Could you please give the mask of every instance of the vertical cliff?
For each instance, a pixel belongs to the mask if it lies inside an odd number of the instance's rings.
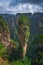
[[[5,19],[1,16],[0,17],[0,43],[2,43],[6,46],[8,46],[10,43],[10,35],[9,28],[7,24]]]
[[[22,50],[22,54],[21,52],[23,58],[24,57],[25,57],[27,51],[27,47],[28,43],[27,45],[29,39],[30,33],[30,31],[29,26],[30,26],[29,22],[30,22],[27,16],[23,15],[21,15],[18,19],[18,33],[19,45]]]

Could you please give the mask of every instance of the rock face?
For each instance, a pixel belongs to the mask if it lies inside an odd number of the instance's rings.
[[[0,42],[6,44],[4,45],[9,45],[10,41],[10,35],[9,31],[5,30],[4,32],[3,28],[0,28]]]
[[[4,19],[0,17],[0,43],[3,43],[5,46],[8,46],[10,44],[10,32],[9,32],[9,29],[8,26],[5,24]],[[3,21],[1,19],[3,19]],[[7,27],[6,27],[7,26]],[[4,27],[5,27],[5,28]],[[6,29],[5,29],[6,28]]]
[[[27,45],[30,34],[30,28],[28,24],[31,24],[28,22],[30,22],[27,16],[23,15],[21,15],[18,19],[18,27],[19,31],[18,29],[18,34],[19,46],[20,46],[22,50],[21,55],[22,53],[22,57],[25,57],[27,50],[28,43]]]
[[[13,33],[17,31],[17,27],[16,20],[16,15],[10,14],[0,14],[2,17],[3,15],[3,17],[6,21],[8,24],[10,32],[10,37],[13,39],[15,39],[16,36],[17,38],[16,33]]]

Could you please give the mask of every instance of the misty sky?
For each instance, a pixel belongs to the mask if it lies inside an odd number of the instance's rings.
[[[32,14],[36,12],[43,12],[43,0],[0,0],[0,13],[6,13],[11,14],[24,13],[30,13],[31,11]]]

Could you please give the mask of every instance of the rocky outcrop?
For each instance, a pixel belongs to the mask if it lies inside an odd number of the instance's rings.
[[[22,57],[25,57],[27,50],[28,43],[27,45],[29,38],[30,34],[30,30],[29,23],[30,25],[29,21],[30,22],[27,16],[23,15],[21,15],[18,19],[18,27],[19,31],[18,29],[18,34],[19,46],[20,46],[22,50],[21,55],[22,53]]]
[[[10,32],[8,26],[6,24],[4,24],[5,22],[4,22],[4,19],[2,17],[3,21],[0,19],[0,43],[3,43],[5,46],[8,46],[10,44]],[[7,27],[6,26],[7,26]],[[5,28],[6,27],[6,28]]]
[[[3,28],[0,28],[0,42],[6,44],[4,45],[9,45],[10,41],[10,35],[9,30],[3,30]]]

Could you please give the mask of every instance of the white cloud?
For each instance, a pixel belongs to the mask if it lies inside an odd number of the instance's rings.
[[[14,14],[19,13],[26,13],[27,11],[27,13],[31,12],[33,14],[35,12],[42,12],[43,10],[43,8],[42,7],[38,5],[32,4],[26,3],[28,4],[20,4],[14,7],[10,7],[9,10],[10,12],[11,10]]]
[[[4,2],[0,2],[0,13],[6,13],[8,6],[11,1],[7,2],[4,0]]]
[[[10,7],[8,6],[10,2],[9,0],[9,2],[5,3],[7,2],[1,3],[0,4],[0,9],[3,11],[0,11],[1,14],[1,12],[6,13],[14,14],[19,13],[27,13],[31,12],[33,14],[35,12],[43,12],[43,8],[41,6],[33,4],[26,3],[24,4],[18,4],[18,5],[14,7]]]

